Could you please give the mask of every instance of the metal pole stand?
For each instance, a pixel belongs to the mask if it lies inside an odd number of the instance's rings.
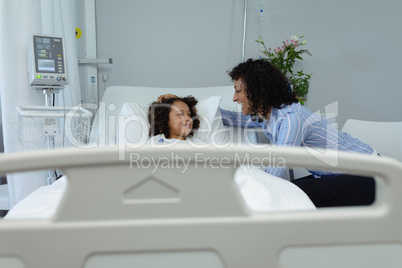
[[[43,93],[45,96],[45,106],[49,107],[53,106],[52,103],[51,99],[51,95],[53,95],[53,102],[54,100],[54,94],[59,93],[59,89],[49,88],[43,88]],[[55,175],[55,170],[53,170],[49,169],[49,175],[47,178],[47,184],[50,185],[56,181],[57,179]],[[48,149],[55,149],[55,139],[54,135],[51,135],[47,137]]]

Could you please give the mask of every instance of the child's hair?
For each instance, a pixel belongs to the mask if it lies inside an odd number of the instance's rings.
[[[200,125],[200,121],[197,115],[196,105],[198,102],[193,96],[188,96],[183,98],[176,98],[162,99],[161,103],[156,102],[156,101],[151,104],[148,110],[148,120],[150,124],[149,137],[155,136],[159,134],[164,134],[166,138],[170,136],[169,119],[169,114],[171,111],[173,103],[177,101],[181,101],[187,104],[189,108],[193,121],[192,132],[187,136],[193,136],[194,134],[193,132],[198,129]]]

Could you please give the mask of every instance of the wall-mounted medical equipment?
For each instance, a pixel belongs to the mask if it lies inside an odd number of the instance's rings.
[[[111,64],[113,63],[113,59],[111,58],[103,58],[101,59],[78,59],[78,64]]]
[[[87,102],[91,102],[99,106],[99,95],[100,97],[99,91],[97,75],[97,65],[100,64],[113,64],[113,59],[111,58],[81,58],[83,59],[78,59],[78,64],[85,65],[93,65],[91,66],[86,66],[85,69],[85,81],[87,81],[87,83],[85,83],[86,88],[85,93],[86,91],[86,96]],[[106,87],[106,80],[104,78],[103,80],[105,83],[105,89]]]
[[[34,34],[30,36],[28,44],[28,64],[29,82],[31,87],[37,89],[43,89],[47,88],[58,89],[62,88],[66,85],[68,85],[67,64],[65,54],[65,46],[63,37],[59,36],[40,34]]]

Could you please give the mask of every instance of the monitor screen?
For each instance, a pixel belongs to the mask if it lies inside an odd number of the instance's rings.
[[[55,61],[53,60],[42,59],[38,59],[38,71],[41,72],[55,72]]]

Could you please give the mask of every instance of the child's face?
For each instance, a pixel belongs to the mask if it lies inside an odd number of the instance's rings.
[[[181,101],[175,101],[172,105],[169,115],[169,122],[170,134],[169,139],[173,138],[177,139],[186,140],[186,136],[190,134],[192,129],[193,123],[191,116],[191,112],[187,104]]]

